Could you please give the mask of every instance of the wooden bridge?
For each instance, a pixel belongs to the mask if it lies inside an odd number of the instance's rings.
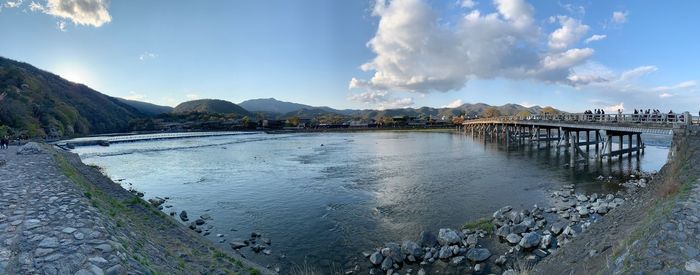
[[[517,116],[508,116],[468,120],[462,124],[463,132],[475,135],[489,135],[505,142],[508,146],[515,145],[529,145],[548,148],[552,147],[570,149],[571,166],[580,161],[588,162],[591,157],[590,148],[594,148],[593,157],[599,161],[606,159],[610,161],[615,157],[620,159],[626,155],[631,158],[634,154],[637,158],[644,152],[644,143],[642,139],[642,134],[649,134],[672,135],[673,129],[685,127],[696,122],[688,112],[681,114],[576,114]],[[618,148],[614,150],[612,141],[619,137]],[[627,148],[623,147],[627,138]]]

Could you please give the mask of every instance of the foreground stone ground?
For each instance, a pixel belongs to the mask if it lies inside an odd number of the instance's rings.
[[[96,169],[82,165],[77,156],[44,146],[34,154],[18,155],[16,147],[0,151],[0,274],[270,274],[265,269],[236,256],[219,251],[202,238],[192,233],[181,225],[104,177]]]

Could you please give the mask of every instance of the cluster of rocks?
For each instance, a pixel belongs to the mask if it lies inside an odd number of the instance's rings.
[[[168,199],[169,201],[169,197],[162,198],[158,197],[155,197],[147,200],[152,205],[160,210],[163,210],[163,205]]]
[[[526,263],[533,264],[554,252],[559,246],[558,235],[561,239],[573,233],[573,229],[569,228],[565,232],[562,228],[568,225],[557,223],[550,226],[544,215],[546,213],[544,208],[535,205],[531,210],[525,209],[516,212],[511,206],[506,206],[494,212],[492,222],[496,228],[495,235],[498,240],[511,246],[512,247],[496,260],[496,264],[505,266],[509,259],[517,258],[524,255]]]
[[[261,234],[256,232],[252,232],[250,238],[245,240],[240,239],[236,239],[230,242],[229,244],[233,250],[239,250],[245,247],[250,247],[251,250],[256,253],[262,253],[266,255],[270,255],[273,253],[269,247],[271,244],[271,240],[262,236]]]
[[[44,151],[43,150],[39,144],[35,142],[28,142],[28,143],[22,146],[17,150],[16,154],[19,155],[27,155],[40,154]]]
[[[418,243],[409,240],[405,241],[400,245],[393,242],[387,243],[382,247],[378,248],[373,252],[363,252],[363,255],[368,258],[373,267],[370,271],[370,274],[377,274],[381,270],[391,274],[400,269],[405,265],[419,263],[421,267],[418,274],[426,274],[426,272],[422,267],[433,263],[439,260],[445,261],[454,266],[464,266],[474,264],[473,269],[477,273],[485,268],[485,261],[491,257],[491,253],[488,249],[479,246],[479,238],[486,238],[487,232],[480,230],[471,231],[473,230],[465,229],[460,231],[447,228],[441,228],[437,236],[428,231],[424,231],[420,233],[420,239]],[[411,273],[411,268],[406,272]]]
[[[207,221],[212,219],[210,215],[204,214],[198,218],[188,224],[188,228],[198,233],[203,233],[204,236],[211,234],[211,231],[214,227],[211,225],[205,225]],[[190,221],[189,217],[187,212],[183,210],[179,214],[179,218],[184,222]],[[171,210],[170,215],[175,217],[176,212]]]

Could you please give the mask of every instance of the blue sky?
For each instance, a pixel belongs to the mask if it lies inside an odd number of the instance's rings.
[[[467,103],[549,105],[571,111],[597,108],[618,109],[649,108],[700,111],[698,50],[700,19],[693,13],[700,8],[698,1],[676,1],[662,5],[648,1],[590,1],[458,0],[329,1],[325,0],[275,1],[187,1],[27,0],[0,0],[0,55],[29,63],[110,95],[172,106],[193,98],[219,98],[238,103],[247,99],[273,97],[282,100],[341,108],[437,107]]]

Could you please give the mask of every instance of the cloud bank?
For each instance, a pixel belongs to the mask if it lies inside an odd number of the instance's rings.
[[[36,12],[41,12],[55,17],[59,20],[57,24],[59,30],[64,31],[66,30],[65,22],[68,21],[72,22],[76,25],[90,26],[95,27],[100,27],[105,24],[111,22],[112,18],[108,10],[110,0],[48,0],[43,4],[32,1],[29,6],[30,10]]]
[[[425,0],[376,0],[372,13],[379,20],[376,32],[366,45],[375,54],[374,58],[359,67],[369,74],[369,78],[351,78],[348,88],[365,91],[350,97],[351,100],[375,105],[394,100],[391,93],[417,93],[421,94],[460,90],[472,79],[532,80],[537,82],[581,88],[607,89],[617,91],[667,92],[666,88],[686,88],[695,86],[695,82],[657,87],[647,87],[635,84],[635,80],[657,70],[655,66],[642,66],[628,70],[615,72],[604,65],[592,61],[596,51],[587,45],[607,38],[607,34],[590,34],[592,28],[574,16],[585,14],[585,7],[564,6],[570,15],[544,16],[550,20],[536,20],[534,7],[524,0],[492,0],[493,13],[481,13],[474,1],[458,1],[456,11],[459,15],[457,20],[447,19],[455,16],[443,16]],[[627,22],[628,13],[624,11],[614,11],[610,20],[614,25]],[[480,6],[489,5],[487,1],[481,1]]]

